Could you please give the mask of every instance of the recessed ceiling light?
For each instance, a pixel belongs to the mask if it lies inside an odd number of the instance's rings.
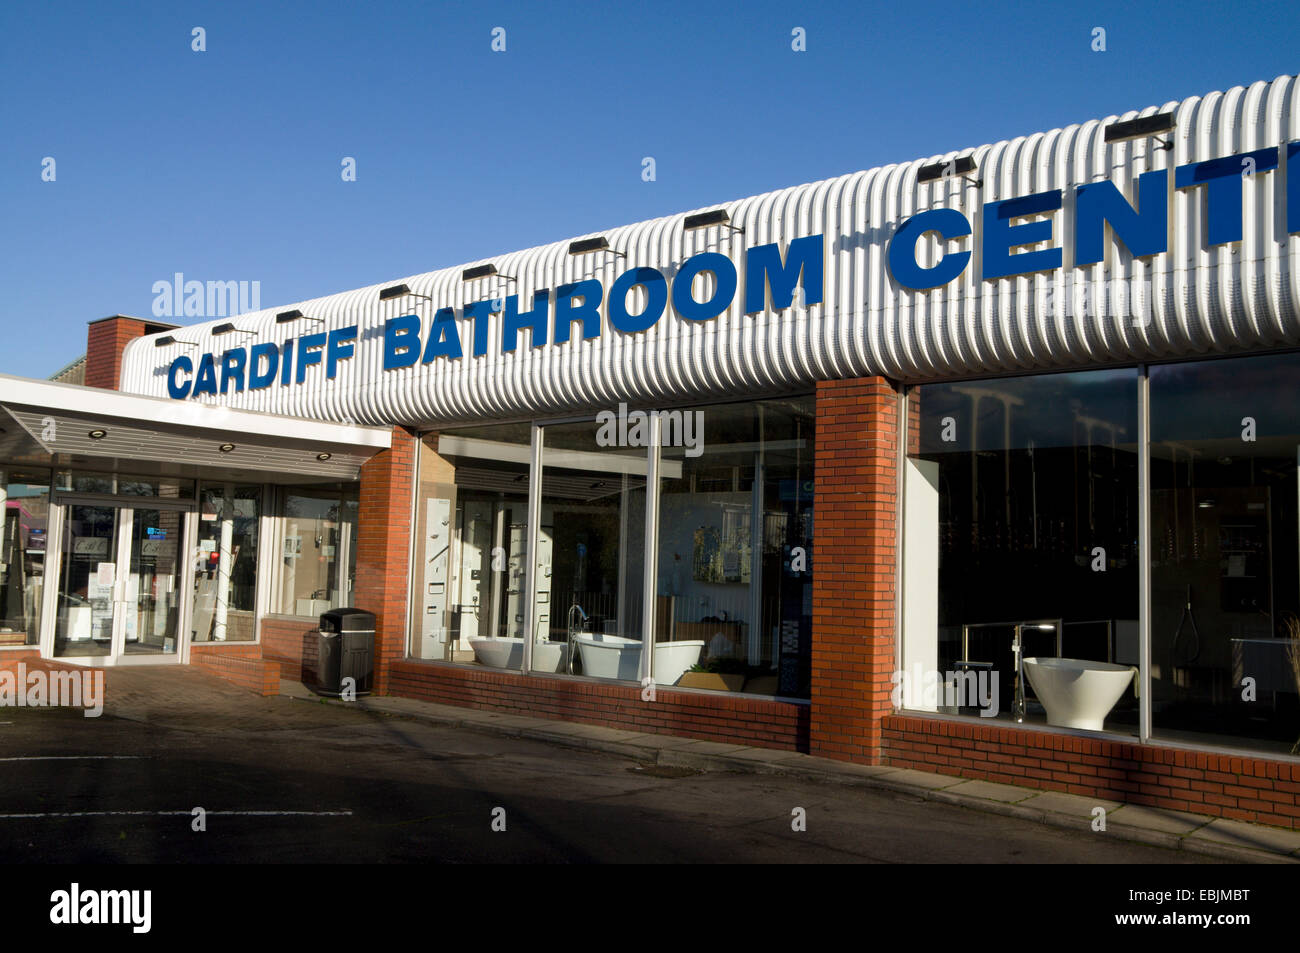
[[[235,449],[235,445],[231,443],[224,443],[219,446],[220,452],[225,453],[229,453]]]
[[[98,440],[103,438],[108,434],[105,430],[97,428],[88,432],[89,437],[94,440]]]
[[[323,462],[328,460],[331,458],[332,454],[328,452],[317,453],[316,458],[317,460]]]

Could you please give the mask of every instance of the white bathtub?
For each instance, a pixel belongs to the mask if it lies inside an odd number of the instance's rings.
[[[577,637],[583,673],[589,676],[638,681],[642,646],[640,641],[607,634],[584,634]],[[657,644],[654,651],[654,683],[661,685],[673,685],[693,665],[697,663],[705,644],[701,639]]]
[[[523,661],[523,638],[470,638],[469,642],[479,663],[489,667],[504,669],[521,670]],[[544,672],[562,672],[566,671],[568,646],[562,643],[538,642],[533,645],[532,660],[533,670]]]
[[[1137,669],[1131,666],[1086,660],[1063,658],[1031,657],[1023,660],[1024,671],[1035,694],[1045,708],[1049,725],[1098,731],[1102,730],[1105,717],[1133,683]]]

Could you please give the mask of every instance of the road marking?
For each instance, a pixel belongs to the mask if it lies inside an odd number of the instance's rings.
[[[113,755],[111,756],[40,756],[8,757],[0,758],[0,762],[41,761],[86,760],[136,760],[145,759],[147,756],[135,756]]]
[[[150,816],[193,816],[193,809],[165,811],[148,811],[144,810],[126,811],[51,812],[0,814],[0,819],[28,819],[62,817]],[[205,810],[205,816],[353,816],[352,810],[324,811],[227,811]]]

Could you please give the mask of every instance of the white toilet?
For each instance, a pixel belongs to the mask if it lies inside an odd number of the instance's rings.
[[[1023,669],[1035,694],[1045,709],[1048,725],[1097,731],[1102,730],[1105,717],[1133,682],[1137,671],[1136,667],[1087,660],[1064,658],[1032,657],[1023,659]]]

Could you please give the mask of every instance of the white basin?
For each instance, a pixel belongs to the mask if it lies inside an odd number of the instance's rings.
[[[576,637],[583,673],[590,676],[634,681],[638,679],[642,645],[641,641],[608,634],[586,634]],[[656,644],[654,652],[654,681],[660,685],[674,685],[685,671],[698,662],[702,650],[705,644],[703,640],[684,640]]]
[[[523,657],[523,640],[519,638],[470,638],[469,642],[479,663],[489,667],[519,671],[522,667]],[[568,646],[564,643],[538,642],[533,645],[532,662],[534,671],[557,673],[566,671]]]
[[[1105,717],[1133,682],[1136,671],[1135,667],[1095,661],[1065,658],[1032,657],[1023,659],[1024,672],[1038,699],[1045,708],[1049,725],[1098,731],[1102,730]]]

